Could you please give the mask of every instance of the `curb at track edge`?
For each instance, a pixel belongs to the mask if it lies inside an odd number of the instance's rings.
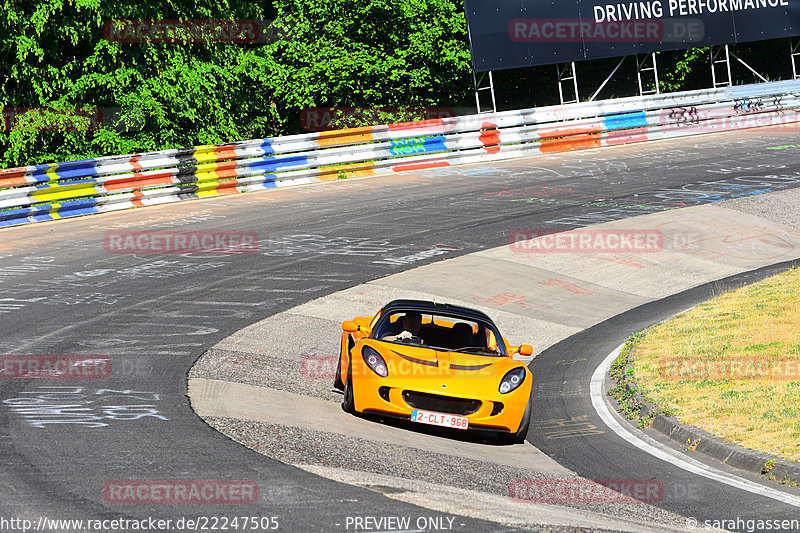
[[[616,408],[610,409],[611,400],[606,397],[608,370],[623,348],[624,342],[605,357],[592,374],[590,386],[591,402],[597,413],[606,425],[619,436],[646,453],[693,473],[745,490],[800,507],[800,498],[765,485],[745,480],[736,476],[718,471],[682,453],[671,449],[666,450],[653,439],[632,427],[624,428],[620,421],[629,422],[620,415]],[[659,415],[654,418],[653,429],[677,443],[684,444],[687,438],[698,439],[697,451],[708,457],[748,472],[763,475],[762,469],[767,461],[774,460],[775,464],[770,473],[775,476],[785,476],[796,481],[800,479],[800,465],[730,443],[692,426],[682,424],[675,418]],[[657,303],[687,295],[721,283],[732,282],[744,276],[749,277],[741,286],[753,284],[773,274],[797,266],[800,260],[796,259],[763,267],[704,284],[622,313],[624,315]],[[593,329],[622,315],[618,315],[588,329]]]

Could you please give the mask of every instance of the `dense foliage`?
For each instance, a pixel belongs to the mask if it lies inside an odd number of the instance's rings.
[[[277,117],[264,86],[274,60],[260,48],[232,44],[178,43],[127,43],[104,40],[103,31],[106,21],[125,19],[213,19],[230,18],[267,18],[261,6],[235,0],[201,0],[189,9],[184,2],[168,2],[164,11],[150,3],[125,0],[110,3],[99,0],[45,0],[36,3],[5,0],[0,19],[0,72],[6,72],[0,91],[0,105],[5,106],[6,130],[9,124],[8,108],[15,110],[30,108],[61,110],[64,114],[31,112],[20,118],[11,130],[0,133],[0,164],[9,165],[154,149],[251,137],[277,131]],[[104,110],[101,129],[75,119],[74,109],[84,109],[94,117],[98,108]]]
[[[335,0],[288,0],[278,3],[278,19],[288,27],[287,33],[293,38],[280,41],[273,50],[279,66],[270,79],[282,116],[290,117],[299,110],[317,106],[350,107],[377,107],[394,109],[458,105],[469,95],[472,84],[463,2],[448,0],[352,0],[344,2]]]
[[[35,3],[0,0],[0,77],[0,105],[5,123],[0,134],[0,167],[254,138],[297,131],[302,110],[314,106],[420,106],[446,103],[466,96],[471,83],[463,4],[453,0],[275,0],[274,5],[231,0],[168,1],[160,5],[130,0],[44,0]],[[122,42],[104,37],[104,26],[111,20],[271,20],[283,38],[259,43],[205,42]]]
[[[274,0],[264,3],[239,0],[170,0],[154,4],[132,0],[44,0],[30,1],[0,0],[0,109],[0,167],[4,167],[221,142],[300,132],[304,110],[315,107],[378,108],[385,111],[365,118],[383,122],[412,118],[423,107],[473,107],[474,102],[463,0]],[[268,33],[255,42],[182,41],[178,42],[130,42],[103,34],[111,21],[255,20],[272,22]],[[495,79],[500,109],[552,104],[556,94],[554,66],[498,72]],[[666,61],[661,87],[668,90],[706,86],[707,51],[679,51]],[[598,86],[617,59],[579,64],[584,93]],[[635,91],[635,70],[625,67],[599,97],[626,96],[625,91]]]

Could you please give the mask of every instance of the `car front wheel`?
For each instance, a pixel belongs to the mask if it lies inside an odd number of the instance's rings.
[[[502,441],[512,444],[517,444],[524,443],[529,429],[531,417],[531,401],[529,400],[518,429],[514,434],[506,433],[501,433],[498,435]]]
[[[341,379],[341,366],[342,358],[340,354],[337,364],[333,387],[339,390],[344,390],[344,385]]]
[[[344,411],[351,414],[355,414],[353,387],[352,376],[352,361],[349,362],[346,381],[344,384],[344,397],[341,406]]]

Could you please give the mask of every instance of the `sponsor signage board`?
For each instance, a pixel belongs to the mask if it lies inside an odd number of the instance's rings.
[[[800,35],[800,0],[647,0],[619,2],[612,0],[577,0],[573,2],[550,0],[466,0],[465,6],[469,28],[474,70],[481,72],[656,52],[789,37]]]

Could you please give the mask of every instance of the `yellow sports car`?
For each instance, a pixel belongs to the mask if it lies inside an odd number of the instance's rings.
[[[488,430],[496,433],[504,441],[523,442],[527,434],[531,415],[530,398],[534,374],[522,363],[511,358],[515,352],[529,357],[534,349],[528,345],[512,346],[501,336],[492,320],[482,312],[459,306],[415,300],[396,300],[387,304],[373,317],[360,317],[344,322],[340,356],[334,386],[344,392],[342,406],[345,411],[401,418],[414,422],[464,430]]]

